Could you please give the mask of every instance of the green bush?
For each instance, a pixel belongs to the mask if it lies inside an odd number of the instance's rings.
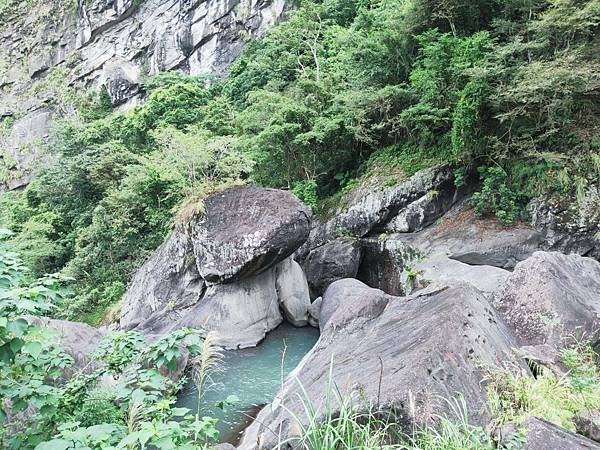
[[[481,216],[494,214],[503,225],[510,225],[520,218],[522,212],[522,208],[521,204],[522,194],[513,188],[508,175],[505,170],[497,166],[483,167],[479,169],[482,180],[482,187],[480,191],[476,192],[472,195],[471,202],[476,213]]]

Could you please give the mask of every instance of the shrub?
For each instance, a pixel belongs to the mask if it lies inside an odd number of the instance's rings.
[[[482,216],[491,214],[495,215],[502,224],[507,225],[513,224],[520,216],[522,208],[520,203],[523,195],[511,185],[508,175],[505,170],[497,166],[490,167],[481,167],[479,170],[483,183],[481,191],[474,193],[471,199],[471,203],[478,215]]]

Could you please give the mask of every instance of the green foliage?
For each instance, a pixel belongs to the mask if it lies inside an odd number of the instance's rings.
[[[520,422],[531,416],[540,417],[567,429],[575,431],[574,417],[600,408],[600,377],[597,364],[597,356],[591,348],[582,343],[562,351],[562,358],[569,371],[565,376],[558,376],[541,366],[538,375],[534,378],[527,374],[501,369],[488,369],[488,401],[497,426],[509,422]]]
[[[460,394],[451,399],[443,399],[447,402],[450,414],[436,417],[436,428],[422,427],[413,429],[408,433],[392,413],[383,413],[362,401],[353,401],[350,395],[343,394],[331,380],[330,372],[326,395],[319,407],[311,401],[300,381],[300,401],[303,407],[303,414],[308,420],[304,421],[293,413],[292,417],[299,430],[300,437],[290,439],[297,448],[312,450],[362,449],[413,450],[492,450],[497,448],[494,440],[485,429],[469,423],[466,403]],[[520,449],[524,441],[522,433],[516,433],[515,437],[505,444],[507,449]]]
[[[505,170],[500,167],[493,166],[480,168],[480,173],[483,181],[482,190],[473,194],[471,201],[476,213],[480,215],[494,214],[502,224],[509,225],[515,222],[519,217],[521,213],[521,194],[510,185],[509,177]]]
[[[313,209],[317,207],[318,196],[317,195],[317,184],[315,180],[309,180],[307,181],[299,181],[295,183],[291,191],[299,198]]]
[[[0,406],[0,420],[3,424],[0,440],[3,449],[34,449],[79,448],[104,449],[109,448],[145,448],[169,449],[176,448],[203,449],[218,437],[214,419],[192,415],[188,409],[172,407],[179,385],[168,376],[174,370],[183,350],[195,355],[202,353],[203,343],[200,333],[189,329],[181,329],[150,344],[139,334],[132,332],[110,334],[100,346],[94,358],[97,369],[72,369],[73,359],[59,349],[57,336],[31,319],[23,320],[23,316],[52,315],[56,304],[64,300],[70,293],[62,287],[64,280],[57,276],[50,276],[28,282],[27,269],[16,255],[3,246],[0,250]],[[36,407],[17,420],[14,415],[24,412],[30,405]],[[109,390],[103,383],[103,379],[113,379]],[[74,371],[72,376],[64,377],[67,367]],[[2,237],[10,235],[4,231]]]

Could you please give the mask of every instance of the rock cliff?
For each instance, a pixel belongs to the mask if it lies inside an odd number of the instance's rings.
[[[34,9],[31,1],[13,1],[0,12],[0,24],[3,29],[0,42],[0,189],[15,188],[28,182],[28,170],[38,154],[41,143],[48,139],[53,118],[70,112],[69,88],[105,87],[113,104],[126,108],[142,101],[141,84],[146,77],[168,70],[180,70],[191,75],[207,74],[222,75],[240,52],[247,40],[262,35],[272,25],[284,17],[290,6],[285,0],[79,0],[47,0],[36,2]]]

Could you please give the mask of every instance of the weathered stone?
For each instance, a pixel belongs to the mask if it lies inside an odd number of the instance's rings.
[[[529,364],[533,363],[538,367],[543,367],[551,371],[557,378],[561,378],[567,375],[568,371],[563,362],[559,350],[547,344],[541,344],[543,345],[527,346],[523,346],[519,348],[517,353],[528,361]]]
[[[347,238],[338,238],[311,251],[303,262],[303,268],[306,274],[312,298],[315,298],[322,294],[331,283],[342,278],[352,278],[356,276],[360,264],[362,252],[360,242],[355,239]]]
[[[588,411],[581,414],[575,417],[574,420],[577,432],[582,435],[587,437],[593,441],[600,442],[600,410],[596,409],[597,410]]]
[[[290,193],[281,190],[253,187],[235,187],[211,195],[204,201],[205,209],[203,216],[193,225],[192,240],[197,266],[200,274],[207,282],[214,283],[230,282],[258,274],[290,256],[308,237],[311,221],[311,213],[308,207]]]
[[[501,432],[501,442],[505,444],[510,442],[519,430],[525,430],[524,443],[520,448],[527,450],[599,450],[600,446],[594,442],[582,436],[568,431],[539,418],[533,417],[528,419],[519,426],[510,425],[503,428]]]
[[[286,320],[293,325],[298,327],[302,327],[308,325],[308,310],[311,305],[308,284],[304,272],[297,262],[290,257],[280,263],[277,267],[276,289],[280,306]]]
[[[600,261],[600,241],[596,238],[600,230],[600,185],[589,185],[582,198],[577,198],[565,196],[552,196],[535,199],[530,202],[528,209],[533,226],[544,235],[544,248],[550,250],[556,250],[565,253],[574,253],[595,258]]]
[[[390,235],[390,239],[397,237],[414,248],[424,255],[443,255],[470,265],[479,265],[494,266],[506,269],[513,269],[516,263],[529,257],[536,251],[541,249],[542,237],[540,233],[527,225],[520,223],[508,228],[500,226],[495,219],[478,218],[467,201],[462,201],[455,206],[434,225],[418,233],[395,235]]]
[[[503,288],[496,293],[494,304],[509,325],[514,330],[521,345],[537,345],[546,343],[559,349],[567,338],[574,337],[584,337],[594,342],[598,339],[600,327],[600,263],[592,259],[574,255],[566,255],[555,252],[536,252],[533,256],[518,264]]]
[[[387,232],[398,233],[404,233],[420,231],[434,222],[447,211],[449,210],[456,200],[456,189],[448,189],[449,185],[446,185],[442,191],[432,190],[427,193],[398,212],[384,227]]]
[[[240,449],[272,449],[278,440],[269,430],[281,430],[282,440],[295,436],[299,429],[290,413],[296,414],[302,421],[307,420],[300,399],[300,382],[319,415],[323,415],[328,386],[332,383],[345,395],[352,395],[357,408],[372,406],[396,414],[397,420],[409,430],[416,424],[431,423],[435,415],[448,412],[449,405],[443,400],[459,392],[464,396],[471,422],[484,425],[488,418],[485,412],[486,396],[481,364],[495,365],[508,363],[527,371],[526,365],[516,358],[512,350],[515,344],[511,333],[480,292],[467,285],[438,290],[430,289],[409,297],[392,297],[379,290],[370,288],[359,281],[345,279],[334,283],[326,290],[320,315],[321,338],[286,381],[273,403],[264,408],[244,436]],[[333,403],[334,414],[337,406]]]
[[[419,171],[409,179],[396,185],[377,190],[370,190],[361,194],[346,210],[341,212],[328,222],[313,229],[305,248],[300,252],[302,256],[310,251],[336,238],[342,233],[357,237],[363,237],[373,230],[383,227],[402,210],[433,191],[447,193],[452,193],[453,202],[457,200],[459,196],[453,181],[453,170],[448,166],[442,165]]]
[[[399,240],[382,233],[379,237],[365,238],[361,240],[363,253],[363,257],[356,277],[363,282],[372,287],[380,289],[391,295],[402,295],[406,294],[403,274],[419,256],[417,251],[412,247]]]
[[[120,328],[125,329],[132,329],[158,311],[166,310],[185,309],[196,303],[201,297],[204,291],[204,282],[198,272],[190,238],[183,230],[176,229],[166,241],[160,246],[149,260],[137,271],[125,296],[120,309]]]
[[[410,268],[410,273],[405,273],[406,281],[411,287],[415,285],[420,286],[432,284],[439,286],[451,286],[460,283],[467,283],[472,285],[482,292],[490,294],[496,291],[502,287],[510,275],[509,271],[493,266],[473,266],[442,256],[435,256],[426,259],[420,262],[416,262]]]
[[[217,345],[230,349],[250,347],[255,346],[265,337],[266,333],[277,327],[283,320],[279,307],[276,285],[276,268],[272,268],[257,275],[232,283],[208,286],[203,297],[191,306],[172,309],[166,308],[155,313],[135,328],[147,335],[162,335],[171,331],[185,327],[213,331]]]

